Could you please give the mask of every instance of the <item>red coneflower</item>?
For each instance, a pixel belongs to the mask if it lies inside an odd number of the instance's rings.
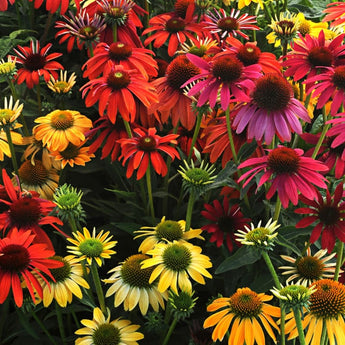
[[[271,184],[266,195],[267,199],[270,199],[276,191],[283,207],[287,208],[290,200],[293,205],[297,205],[299,196],[298,192],[304,195],[304,197],[311,200],[317,197],[317,191],[315,186],[327,189],[326,178],[319,173],[328,171],[328,167],[318,161],[308,157],[303,156],[304,151],[301,149],[294,149],[280,146],[274,149],[267,149],[268,155],[261,157],[249,159],[239,165],[238,169],[254,166],[253,168],[246,172],[239,178],[239,182],[246,180],[242,187],[244,187],[259,173],[264,172],[259,181],[258,188],[268,181]]]
[[[156,173],[165,176],[167,173],[167,166],[159,151],[163,152],[169,155],[173,160],[180,157],[178,151],[170,144],[177,144],[176,138],[179,136],[175,134],[169,134],[163,137],[156,135],[157,130],[153,128],[146,129],[136,128],[133,131],[133,138],[123,139],[117,140],[121,145],[122,154],[121,152],[120,161],[123,157],[123,166],[129,159],[129,163],[127,169],[126,177],[130,178],[135,170],[138,169],[137,174],[137,180],[141,179],[144,175],[150,163],[151,163]]]
[[[247,131],[247,138],[252,139],[254,138],[259,141],[264,138],[266,145],[272,142],[274,135],[278,136],[281,141],[291,141],[291,132],[295,132],[302,135],[302,127],[299,118],[307,122],[311,121],[307,111],[303,104],[299,100],[295,99],[292,87],[288,81],[280,74],[277,73],[264,75],[255,82],[255,87],[251,94],[251,99],[244,104],[240,104],[236,111],[236,115],[233,123],[237,133],[242,133],[246,127]]]
[[[40,76],[43,76],[46,83],[48,83],[52,75],[56,80],[58,77],[57,71],[62,69],[63,71],[64,67],[61,64],[53,60],[63,55],[60,53],[54,53],[47,55],[52,46],[51,42],[42,48],[41,49],[39,41],[30,40],[30,47],[23,47],[19,45],[14,50],[17,55],[16,60],[17,63],[24,66],[18,70],[16,77],[16,81],[19,85],[25,82],[28,88],[32,88],[39,83]]]
[[[61,267],[62,263],[56,260],[48,259],[56,253],[46,248],[45,244],[33,244],[34,236],[31,231],[19,231],[14,227],[10,234],[4,238],[0,240],[0,305],[6,300],[11,288],[16,305],[21,308],[23,301],[23,292],[20,280],[24,280],[32,299],[35,303],[35,291],[43,299],[42,288],[35,275],[39,276],[48,284],[47,280],[43,274],[47,275],[54,280],[54,278],[49,269]]]
[[[345,3],[341,2],[333,2],[326,5],[326,9],[323,10],[323,13],[326,13],[326,16],[321,20],[324,21],[331,21],[330,25],[331,27],[335,27],[344,23],[345,21]]]
[[[211,234],[210,242],[215,242],[217,247],[221,246],[225,240],[227,246],[230,252],[232,252],[234,248],[233,243],[239,244],[235,239],[235,235],[234,235],[237,230],[244,230],[244,226],[249,224],[250,219],[244,217],[240,209],[239,205],[229,205],[229,199],[224,196],[222,205],[218,200],[214,200],[212,204],[204,204],[205,210],[201,211],[201,215],[212,222],[212,223],[202,226],[201,229]]]
[[[8,7],[8,1],[12,6],[15,2],[15,0],[0,0],[0,11],[7,11]]]
[[[225,110],[228,108],[230,102],[249,101],[248,93],[254,88],[255,84],[253,80],[261,77],[261,67],[257,64],[246,66],[239,60],[229,51],[225,51],[217,54],[208,62],[197,56],[192,54],[187,54],[188,59],[196,66],[200,68],[201,72],[187,81],[182,87],[191,83],[197,81],[195,85],[193,85],[188,93],[189,96],[195,96],[200,92],[197,105],[201,106],[208,101],[212,109],[214,108],[218,100],[220,92],[220,101],[222,109]]]
[[[46,0],[46,10],[52,13],[56,13],[60,7],[60,12],[62,15],[67,11],[69,6],[70,0]],[[34,6],[37,10],[41,6],[44,0],[30,0],[31,2],[34,1]],[[77,8],[79,8],[80,0],[74,0],[75,5],[76,3]]]
[[[194,42],[197,42],[196,36],[200,38],[204,36],[202,26],[196,22],[193,14],[194,10],[194,6],[189,5],[185,18],[181,18],[175,13],[167,13],[161,14],[150,19],[149,24],[150,27],[144,30],[143,35],[153,33],[144,41],[144,45],[149,45],[152,41],[154,47],[157,48],[168,42],[168,55],[173,56],[176,52],[179,46],[180,45],[186,42],[187,38]]]
[[[299,214],[303,214],[305,216],[296,225],[297,228],[304,228],[316,223],[311,234],[310,241],[312,243],[316,242],[321,237],[321,247],[331,253],[337,239],[345,243],[345,201],[342,200],[343,192],[343,184],[339,183],[335,190],[332,197],[328,189],[326,191],[326,198],[324,198],[319,191],[316,191],[317,195],[316,200],[310,200],[301,195],[300,194],[300,199],[302,202],[311,207],[304,207],[296,209],[295,212]]]
[[[191,106],[192,100],[184,94],[184,90],[180,87],[191,78],[200,73],[200,69],[187,59],[186,55],[179,55],[169,63],[164,77],[155,80],[151,83],[156,89],[158,94],[159,102],[153,105],[149,110],[153,112],[158,110],[161,116],[161,120],[164,124],[171,118],[173,126],[176,126],[180,120],[182,126],[189,130],[193,128],[196,119],[196,115]]]
[[[157,76],[158,67],[157,63],[150,54],[154,54],[152,51],[144,48],[137,48],[125,43],[117,41],[112,43],[109,45],[104,42],[99,43],[94,50],[94,56],[89,59],[82,67],[85,71],[82,77],[87,77],[90,79],[96,78],[102,74],[106,75],[110,72],[112,67],[119,64],[123,66],[127,70],[138,70],[143,76],[147,80],[151,77]]]
[[[116,122],[117,113],[119,112],[126,121],[134,122],[137,109],[136,102],[139,100],[141,102],[147,107],[158,101],[157,95],[154,88],[151,86],[137,70],[127,70],[121,65],[114,65],[108,74],[99,78],[91,80],[84,85],[81,89],[83,99],[88,92],[85,101],[86,107],[90,107],[98,101],[100,106],[98,106],[100,115],[103,116],[107,109],[107,116],[113,124]]]

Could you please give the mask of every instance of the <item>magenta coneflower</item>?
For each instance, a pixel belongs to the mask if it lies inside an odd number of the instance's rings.
[[[297,81],[306,76],[309,78],[314,76],[318,73],[325,71],[325,67],[332,67],[343,63],[342,60],[345,54],[345,45],[342,44],[345,34],[340,35],[331,40],[325,40],[325,35],[323,30],[321,30],[317,38],[306,34],[304,38],[300,33],[299,35],[299,39],[291,43],[292,49],[286,56],[286,60],[283,62],[283,66],[288,68],[283,75],[289,77],[293,77],[294,81]]]
[[[318,161],[308,157],[303,156],[304,151],[300,149],[294,149],[280,146],[272,150],[267,148],[268,155],[257,158],[251,158],[240,164],[238,168],[241,169],[252,166],[253,168],[246,172],[239,178],[239,182],[246,180],[242,187],[244,187],[259,173],[264,172],[259,181],[258,188],[267,182],[271,183],[266,196],[268,200],[273,196],[276,190],[283,207],[287,208],[290,200],[293,205],[297,205],[298,199],[298,192],[304,195],[305,198],[312,199],[317,197],[317,191],[315,186],[327,189],[326,178],[319,173],[328,171],[328,167]]]
[[[335,245],[336,239],[338,239],[342,242],[345,242],[345,201],[342,200],[343,192],[343,184],[339,183],[334,192],[332,197],[328,189],[326,191],[326,198],[324,198],[319,191],[316,191],[317,195],[316,200],[309,200],[302,195],[300,196],[300,200],[309,207],[304,207],[296,209],[295,212],[305,216],[296,225],[297,228],[304,228],[314,224],[315,225],[311,234],[310,241],[312,243],[316,242],[321,237],[321,247],[331,253]]]
[[[228,15],[224,9],[220,8],[219,10],[215,9],[213,11],[208,11],[205,17],[204,28],[210,32],[211,34],[215,34],[223,40],[229,35],[236,37],[238,35],[247,40],[249,39],[248,35],[244,34],[241,30],[259,30],[259,27],[253,24],[256,24],[256,16],[251,16],[246,13],[240,15],[240,10],[232,9]]]
[[[234,248],[233,243],[239,244],[235,239],[235,232],[240,229],[240,230],[244,230],[244,226],[249,224],[250,219],[244,217],[240,209],[239,205],[230,206],[228,197],[224,197],[222,205],[218,200],[214,200],[212,204],[204,204],[205,209],[201,213],[202,216],[211,221],[211,223],[203,226],[201,229],[211,234],[210,242],[215,242],[217,247],[221,246],[225,240],[227,246],[230,252],[232,252]]]
[[[306,84],[307,90],[307,94],[313,93],[313,97],[318,97],[318,100],[316,108],[319,109],[323,107],[328,101],[332,100],[331,104],[331,108],[330,112],[332,116],[336,115],[338,111],[341,106],[345,106],[345,65],[334,67],[324,67],[325,71],[312,77],[307,78],[304,83]]]
[[[291,141],[291,132],[295,132],[302,135],[302,127],[299,118],[310,123],[310,118],[306,109],[300,101],[294,98],[293,89],[289,82],[280,74],[274,74],[268,74],[263,76],[256,81],[254,89],[251,94],[251,99],[246,103],[239,106],[233,123],[237,133],[242,133],[247,127],[247,138],[252,139],[254,138],[259,141],[264,137],[266,144],[270,144],[275,134],[283,141]]]
[[[261,77],[261,67],[257,64],[246,66],[230,52],[222,52],[217,54],[208,62],[198,56],[191,54],[187,54],[188,59],[202,71],[181,86],[182,87],[197,81],[195,85],[193,85],[188,93],[189,96],[194,96],[200,93],[197,105],[201,106],[208,101],[212,109],[215,107],[219,96],[222,109],[226,110],[231,102],[242,101],[246,102],[250,100],[248,93],[254,88],[255,84],[253,80]]]
[[[327,131],[327,136],[334,136],[334,140],[332,141],[331,148],[333,149],[337,149],[341,151],[343,146],[345,145],[345,139],[344,135],[345,127],[345,113],[339,113],[338,115],[337,113],[337,118],[334,118],[326,122],[326,124],[330,124],[334,125]],[[342,153],[341,157],[344,161],[345,159],[345,153],[343,150]]]

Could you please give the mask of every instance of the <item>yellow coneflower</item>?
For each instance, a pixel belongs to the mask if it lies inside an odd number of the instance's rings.
[[[62,262],[63,266],[59,268],[52,269],[50,270],[55,281],[49,279],[49,284],[41,278],[40,282],[43,289],[43,303],[44,307],[48,307],[52,302],[54,298],[61,307],[66,307],[68,303],[72,302],[73,294],[80,299],[84,296],[80,287],[81,286],[89,290],[89,285],[83,277],[83,271],[82,266],[80,263],[80,259],[72,255],[69,255],[64,257],[58,256],[51,257],[53,259]]]
[[[199,234],[203,233],[201,229],[191,229],[185,232],[185,226],[186,222],[183,220],[176,221],[170,220],[166,220],[164,216],[161,220],[161,222],[154,227],[150,227],[146,226],[139,228],[143,230],[133,231],[139,234],[134,239],[145,236],[147,236],[140,245],[138,251],[146,254],[149,250],[153,249],[156,244],[165,240],[172,242],[176,240],[177,241],[187,241],[193,238],[205,239]]]
[[[321,342],[321,338],[323,327],[326,328],[327,337],[330,345],[340,344],[344,344],[345,338],[345,324],[344,320],[345,312],[345,287],[342,283],[328,279],[322,279],[313,283],[310,287],[316,290],[311,295],[309,299],[309,312],[305,314],[302,324],[303,329],[307,329],[305,337],[305,341],[306,345],[319,345]],[[293,315],[290,312],[286,317],[287,321],[285,327],[285,333],[289,335],[288,340],[297,337],[298,333]]]
[[[9,55],[6,61],[2,59],[0,61],[0,75],[5,76],[9,77],[7,78],[12,78],[15,74],[17,70],[16,69],[16,57],[11,56]]]
[[[15,122],[20,115],[23,109],[23,104],[20,104],[18,99],[14,104],[13,96],[10,96],[9,101],[5,96],[4,101],[4,107],[0,109],[0,128],[8,125],[13,126]]]
[[[175,53],[185,54],[190,53],[196,55],[203,58],[212,47],[217,47],[218,44],[216,40],[213,40],[209,37],[205,38],[201,38],[197,37],[196,36],[197,40],[196,42],[191,41],[182,43],[181,45],[181,49]]]
[[[108,316],[106,318],[99,307],[93,310],[93,320],[85,319],[81,320],[81,322],[85,327],[77,330],[75,334],[84,336],[75,340],[75,345],[97,345],[101,344],[124,345],[138,345],[137,341],[143,339],[144,335],[136,330],[138,330],[140,326],[131,323],[131,321],[119,318],[118,318],[110,322],[110,312],[108,312]]]
[[[34,121],[39,124],[33,127],[33,134],[36,140],[41,140],[44,146],[45,144],[50,151],[64,151],[70,143],[77,146],[81,144],[85,139],[85,132],[92,127],[92,121],[77,111],[69,110],[56,110],[42,117],[39,117]]]
[[[5,155],[9,157],[11,157],[11,154],[7,139],[7,136],[5,132],[4,131],[0,131],[0,161],[3,161]],[[23,145],[24,142],[21,134],[13,131],[10,131],[11,138],[14,145]]]
[[[303,37],[307,34],[313,37],[318,37],[321,30],[324,31],[325,35],[325,39],[331,39],[331,32],[328,28],[328,23],[326,22],[320,22],[316,23],[310,20],[307,20],[302,12],[297,13],[298,25],[298,31]]]
[[[96,230],[94,227],[91,235],[89,231],[85,226],[82,233],[78,231],[72,233],[74,238],[68,238],[66,239],[74,245],[72,246],[67,246],[68,252],[74,255],[79,256],[81,260],[86,260],[90,266],[94,260],[101,267],[103,259],[110,258],[111,255],[117,253],[113,250],[111,250],[117,243],[117,241],[111,241],[112,236],[108,236],[110,232],[109,231],[105,232],[102,229],[96,236]]]
[[[112,283],[106,294],[106,298],[114,294],[114,306],[117,307],[123,303],[125,311],[132,311],[138,304],[142,315],[146,315],[149,305],[151,305],[155,312],[159,312],[159,306],[164,310],[164,300],[167,300],[168,296],[167,292],[162,293],[158,291],[156,282],[150,283],[149,280],[154,267],[141,268],[141,262],[150,257],[144,254],[136,254],[129,257],[122,263],[109,271],[112,275],[107,279],[102,280],[106,283]]]
[[[276,337],[273,331],[272,327],[279,331],[279,328],[272,317],[280,317],[280,308],[270,305],[264,302],[270,301],[273,297],[262,293],[257,293],[246,287],[240,288],[230,297],[224,297],[215,299],[206,309],[210,312],[215,312],[204,321],[204,328],[215,327],[212,334],[212,338],[214,342],[218,340],[222,341],[226,333],[229,331],[229,335],[228,344],[245,345],[253,345],[255,342],[260,345],[265,345],[265,336],[263,327],[276,344]],[[260,326],[260,321],[264,327]]]
[[[74,72],[70,75],[69,79],[67,81],[67,71],[64,71],[60,70],[60,78],[56,80],[52,75],[50,80],[47,84],[48,88],[52,90],[53,92],[58,93],[64,94],[69,92],[75,84],[76,82],[76,76]]]
[[[177,294],[177,284],[182,289],[192,290],[192,285],[189,276],[194,280],[201,284],[205,284],[204,276],[208,278],[212,278],[211,274],[205,269],[212,267],[212,264],[208,256],[201,254],[201,247],[193,245],[187,242],[183,242],[173,241],[174,242],[162,243],[157,243],[153,249],[147,252],[148,255],[152,255],[152,257],[143,261],[142,264],[142,268],[155,267],[150,277],[149,283],[151,283],[158,278],[158,289],[161,293],[165,291],[170,287]]]

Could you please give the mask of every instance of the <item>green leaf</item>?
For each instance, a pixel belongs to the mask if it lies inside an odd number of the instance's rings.
[[[236,251],[235,254],[225,259],[217,268],[215,273],[218,274],[231,270],[233,270],[247,265],[252,264],[259,260],[261,256],[260,252],[254,249],[247,246],[243,246]]]
[[[278,235],[276,239],[276,243],[280,245],[281,246],[285,247],[289,249],[299,256],[301,256],[301,252],[297,246],[290,241],[288,240],[283,236],[279,234]]]
[[[18,309],[17,313],[20,324],[21,324],[28,334],[30,334],[34,339],[38,340],[41,338],[37,335],[37,331],[34,329],[33,329],[29,322],[29,320],[27,316],[23,314],[23,312],[19,310]]]

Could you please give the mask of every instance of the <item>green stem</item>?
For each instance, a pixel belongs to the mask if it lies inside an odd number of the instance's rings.
[[[65,339],[65,333],[64,324],[62,316],[61,309],[57,302],[55,300],[55,306],[57,318],[60,335],[61,340],[62,344],[63,345],[65,345],[66,344]]]
[[[263,257],[268,268],[271,274],[274,281],[275,285],[279,291],[281,289],[281,285],[277,274],[275,270],[271,260],[267,252],[268,251],[262,250],[262,257]]]
[[[46,335],[50,341],[53,345],[57,345],[57,344],[52,336],[42,322],[38,317],[33,309],[31,312],[31,315],[36,322]]]
[[[151,165],[149,162],[146,172],[146,180],[148,197],[150,212],[153,222],[155,222],[155,216],[153,200],[152,192],[151,173]]]
[[[313,153],[311,157],[311,158],[315,159],[320,148],[323,142],[327,132],[330,126],[330,124],[326,124],[327,119],[327,115],[325,113],[325,108],[323,108],[323,112],[324,122],[323,128],[319,139],[316,145]]]
[[[174,317],[173,321],[170,326],[168,331],[163,341],[162,345],[167,345],[170,338],[176,326],[178,321],[177,317]]]
[[[0,344],[3,338],[3,334],[5,329],[5,323],[8,318],[9,310],[9,298],[8,298],[2,303],[4,304],[0,304],[0,308],[1,316],[2,316],[0,319]]]
[[[230,146],[233,157],[234,162],[238,165],[238,158],[237,153],[235,148],[232,134],[232,130],[230,121],[230,117],[229,115],[230,111],[229,107],[228,107],[225,114],[226,118],[226,122],[228,135],[229,139]]]
[[[277,198],[275,207],[275,211],[273,217],[273,221],[278,221],[279,216],[281,209],[281,207],[282,205],[280,200],[278,196]]]
[[[53,17],[53,12],[51,12],[49,11],[47,19],[45,23],[44,31],[42,37],[41,35],[40,43],[43,45],[46,40],[48,36],[49,30],[51,26]]]
[[[40,83],[38,83],[37,86],[37,98],[38,110],[38,114],[41,115],[42,113],[42,107],[41,96]]]
[[[280,302],[281,315],[280,322],[281,320],[280,327],[280,345],[285,345],[285,318],[286,314],[284,309],[282,307],[282,303]]]
[[[17,161],[16,159],[16,155],[12,139],[11,134],[10,128],[7,124],[4,128],[6,135],[10,151],[11,155],[12,162],[15,173],[18,177],[19,180],[18,167]]]
[[[78,231],[77,227],[76,222],[73,216],[71,216],[68,218],[68,222],[72,231],[72,233],[76,233]]]
[[[191,224],[192,215],[194,203],[195,201],[195,195],[192,191],[189,195],[189,198],[187,208],[186,216],[185,231],[189,231]]]
[[[124,119],[123,120],[123,121],[128,137],[131,138],[133,137],[132,132],[130,127],[129,122]]]
[[[113,26],[113,42],[117,42],[117,25],[116,22]]]
[[[203,115],[202,113],[198,113],[197,115],[196,124],[194,130],[191,146],[188,156],[188,157],[187,161],[189,162],[192,156],[193,152],[194,146],[198,137],[202,120]]]
[[[300,345],[306,345],[305,338],[303,330],[302,322],[300,312],[299,310],[294,308],[293,311],[296,324],[296,325],[298,332],[299,337]]]
[[[322,332],[321,334],[320,345],[326,345],[327,343],[327,330],[326,326],[325,321],[323,321]]]
[[[107,311],[105,303],[104,293],[103,292],[99,275],[97,265],[97,263],[93,260],[91,265],[90,266],[91,271],[94,283],[96,289],[96,293],[98,298],[98,303],[99,301],[100,308],[104,315],[107,315]]]
[[[337,258],[335,271],[334,278],[335,281],[338,281],[340,270],[343,261],[343,257],[344,243],[340,241],[339,241],[337,249]]]

